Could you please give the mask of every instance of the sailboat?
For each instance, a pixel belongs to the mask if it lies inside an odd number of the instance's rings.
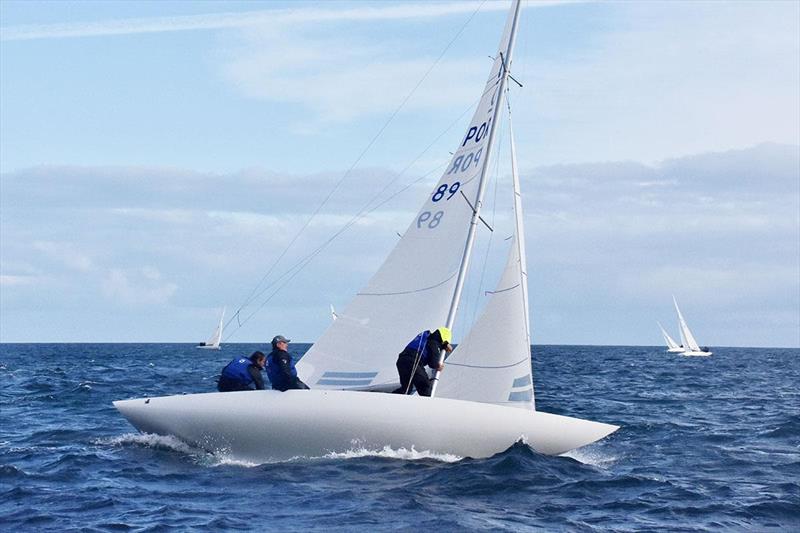
[[[681,353],[685,351],[684,345],[679,345],[666,331],[660,323],[661,322],[657,322],[665,341],[667,345],[667,353]]]
[[[434,373],[432,397],[386,393],[399,386],[395,362],[399,351],[421,331],[454,324],[474,245],[492,151],[504,104],[520,10],[520,0],[514,1],[478,107],[446,170],[381,267],[348,304],[297,364],[299,376],[312,390],[226,392],[133,399],[113,402],[116,408],[140,431],[173,436],[209,450],[222,450],[238,459],[259,462],[320,456],[352,450],[411,449],[469,457],[489,457],[522,440],[539,453],[557,455],[601,439],[619,429],[614,425],[537,411],[534,403],[522,210],[513,143],[511,153],[516,229],[504,270],[480,317],[448,358],[444,371]]]
[[[225,308],[223,308],[218,325],[211,337],[207,341],[203,342],[196,346],[196,348],[203,349],[209,349],[220,350],[220,344],[223,332],[223,324],[225,312]]]
[[[707,348],[701,348],[696,341],[683,316],[679,308],[675,298],[673,295],[673,301],[678,317],[682,343],[685,348],[682,352],[684,356],[709,356],[713,353]]]

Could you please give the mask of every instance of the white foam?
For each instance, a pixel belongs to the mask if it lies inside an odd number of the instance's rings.
[[[428,450],[418,451],[412,446],[410,450],[402,447],[395,450],[389,446],[385,446],[379,450],[372,450],[365,448],[356,448],[343,452],[332,452],[323,457],[327,459],[352,459],[366,457],[377,457],[406,460],[418,460],[431,459],[443,462],[450,463],[456,462],[464,459],[457,455],[442,453],[436,453]]]
[[[219,450],[213,453],[191,446],[172,436],[165,436],[153,434],[129,433],[123,435],[95,440],[95,444],[117,446],[133,444],[154,448],[164,448],[189,455],[199,459],[202,464],[212,467],[225,466],[232,466],[250,468],[266,464],[327,459],[337,459],[344,460],[368,457],[377,457],[412,461],[423,460],[433,460],[448,463],[458,462],[464,458],[453,454],[437,453],[428,450],[418,451],[413,446],[409,449],[403,447],[396,449],[386,446],[381,449],[369,449],[354,443],[354,448],[344,452],[332,452],[323,456],[310,457],[306,456],[297,456],[287,460],[278,461],[254,462],[236,458],[226,450]]]
[[[585,447],[566,452],[559,456],[571,458],[581,463],[606,469],[612,466],[618,459],[616,456],[606,454],[596,449],[592,449],[591,447]]]
[[[97,444],[108,444],[114,446],[119,446],[129,444],[135,444],[155,448],[165,448],[192,455],[205,452],[192,447],[176,438],[172,436],[166,436],[144,433],[129,433],[121,435],[98,440]]]
[[[259,466],[264,463],[259,463],[236,459],[224,453],[214,453],[207,456],[208,460],[204,463],[209,467],[228,466],[232,466],[250,468]]]

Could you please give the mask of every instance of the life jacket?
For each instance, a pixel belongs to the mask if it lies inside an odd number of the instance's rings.
[[[254,381],[248,370],[248,368],[254,363],[248,358],[240,358],[232,361],[222,370],[222,378],[240,383],[248,388]]]
[[[421,365],[425,365],[428,363],[430,356],[427,349],[427,342],[431,333],[428,329],[418,335],[408,344],[404,350],[405,353],[412,353],[415,355],[419,355]]]
[[[267,356],[267,362],[266,369],[268,377],[271,383],[280,387],[283,385],[287,386],[290,384],[284,382],[286,378],[282,372],[280,367],[273,357],[276,353],[280,352],[280,350],[274,350]],[[297,371],[294,359],[289,354],[289,363],[292,377],[297,378]]]

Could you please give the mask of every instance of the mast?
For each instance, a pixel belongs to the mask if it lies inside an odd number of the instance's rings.
[[[452,329],[460,300],[470,260],[478,225],[489,165],[499,116],[505,94],[505,89],[509,73],[519,18],[521,0],[515,0],[509,15],[512,21],[506,51],[501,51],[500,78],[497,91],[497,99],[492,115],[492,125],[487,143],[487,155],[484,159],[480,174],[473,212],[453,296],[445,325],[448,329]],[[440,371],[436,370],[432,379],[431,396],[434,396],[438,382]],[[438,360],[442,360],[443,355],[441,352]]]

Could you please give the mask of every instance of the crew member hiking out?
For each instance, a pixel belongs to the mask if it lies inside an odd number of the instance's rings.
[[[223,392],[249,390],[265,390],[264,380],[261,373],[264,368],[266,356],[261,351],[256,351],[248,358],[236,358],[223,368],[218,383],[218,391]]]
[[[399,355],[396,363],[400,380],[400,387],[392,392],[399,394],[411,394],[414,387],[420,396],[430,396],[432,387],[425,366],[441,371],[444,367],[444,362],[439,360],[442,349],[449,354],[452,350],[450,329],[441,327],[433,332],[427,330],[417,335],[405,348]]]
[[[294,360],[288,352],[288,345],[290,340],[281,335],[273,337],[272,344],[272,351],[267,358],[267,373],[273,389],[283,391],[294,389],[310,389],[307,385],[298,378]]]

